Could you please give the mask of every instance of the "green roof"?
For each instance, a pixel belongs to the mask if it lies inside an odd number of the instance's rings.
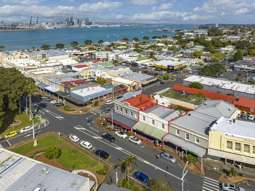
[[[133,128],[136,130],[141,132],[151,137],[153,137],[159,140],[160,140],[164,137],[163,136],[167,134],[167,133],[159,129],[154,127],[142,122],[138,122]]]

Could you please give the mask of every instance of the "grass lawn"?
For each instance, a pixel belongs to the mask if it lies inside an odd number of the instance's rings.
[[[29,120],[29,116],[24,112],[25,113],[17,114],[15,117],[14,121],[15,121],[13,125],[11,125],[7,128],[6,129],[5,131],[0,134],[3,135],[7,134],[12,131],[18,131],[23,128],[28,126],[32,125],[32,121]],[[35,123],[38,122],[38,119],[35,119]],[[16,121],[16,125],[15,123]]]
[[[185,95],[178,92],[172,91],[174,90],[170,90],[161,94],[163,96],[172,98],[186,102],[191,103],[197,105],[201,104],[205,99],[204,96],[197,94],[189,95]]]
[[[80,169],[85,169],[95,173],[106,170],[107,172],[107,166],[101,162],[98,161],[88,154],[81,149],[70,143],[64,139],[57,136],[58,135],[52,134],[47,134],[40,136],[38,139],[38,145],[37,147],[33,147],[33,143],[32,141],[20,146],[16,147],[12,149],[13,151],[23,155],[25,155],[29,157],[34,158],[35,154],[42,153],[46,151],[49,147],[53,147],[54,146],[60,148],[62,152],[61,151],[61,156],[57,159],[49,160],[45,160],[45,156],[44,158],[39,157],[35,159],[37,159],[47,163],[47,162],[51,164],[67,170]]]
[[[128,181],[123,179],[123,181],[122,179],[119,183],[119,186],[125,188],[129,189],[133,191],[146,191],[146,187],[145,189],[144,187],[133,180],[129,178],[129,179]]]

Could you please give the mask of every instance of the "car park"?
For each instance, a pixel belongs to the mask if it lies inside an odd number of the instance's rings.
[[[120,131],[116,131],[115,133],[118,137],[122,137],[121,138],[125,139],[129,136],[124,132]]]
[[[143,184],[148,184],[149,180],[149,177],[147,175],[140,171],[136,171],[135,173],[134,171],[133,177],[137,180]]]
[[[142,141],[136,137],[134,136],[130,136],[129,139],[129,141],[138,145],[142,143]]]
[[[70,137],[69,138],[71,141],[76,143],[77,142],[80,140],[78,136],[72,134],[68,136]]]
[[[6,138],[10,138],[16,136],[18,134],[17,131],[12,131],[3,136]]]
[[[101,135],[102,137],[103,138],[111,142],[114,142],[115,140],[115,136],[114,138],[111,134],[107,133],[105,133]]]
[[[92,144],[90,142],[86,141],[81,141],[80,144],[82,147],[89,150],[92,149]]]
[[[220,186],[220,191],[245,191],[245,189],[241,187],[238,186],[238,185],[226,183],[220,183],[219,188]]]
[[[107,159],[111,156],[105,151],[100,149],[99,149],[95,151],[95,154],[101,158],[106,160]]]
[[[176,163],[176,159],[168,153],[166,152],[162,152],[160,153],[155,157],[160,158],[162,158],[169,161],[173,163]]]
[[[23,133],[28,132],[33,130],[33,126],[29,126],[22,128],[20,131],[20,133]]]

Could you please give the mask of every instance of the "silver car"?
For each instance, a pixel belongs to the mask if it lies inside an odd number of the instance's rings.
[[[162,152],[155,157],[160,158],[162,158],[166,160],[173,162],[171,163],[176,163],[176,159],[168,153],[166,152]]]
[[[245,189],[241,187],[238,186],[238,185],[226,183],[220,183],[220,191],[245,191]]]

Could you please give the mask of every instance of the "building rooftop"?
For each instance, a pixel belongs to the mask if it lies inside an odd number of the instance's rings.
[[[150,108],[144,112],[149,113],[150,113],[155,115],[162,119],[169,121],[174,119],[178,117],[180,114],[180,112],[172,109],[169,109],[169,108],[158,105],[153,106],[155,107]]]
[[[155,79],[154,77],[146,74],[134,72],[127,72],[123,74],[122,73],[121,77],[126,79],[140,82],[145,82],[150,80]]]
[[[84,97],[89,96],[94,94],[98,94],[98,93],[106,91],[106,88],[99,86],[92,86],[90,87],[86,87],[71,91],[73,92],[71,93]]]
[[[221,117],[221,118],[217,120],[217,122],[212,125],[211,130],[214,131],[219,131],[224,133],[225,135],[237,137],[247,139],[251,139],[255,140],[255,126],[253,122],[244,121],[238,120],[231,120],[228,118]]]
[[[223,79],[219,79],[207,77],[200,76],[194,75],[192,75],[190,76],[183,81],[192,82],[198,82],[204,85],[211,86],[213,86],[229,90],[231,90],[246,93],[251,94],[255,94],[255,85],[252,85],[240,83]]]
[[[77,175],[71,173],[34,160],[17,154],[12,152],[5,149],[0,148],[0,186],[1,190],[10,191],[18,190],[21,191],[32,191],[38,188],[45,191],[52,190],[57,190],[80,191],[89,191],[93,187],[94,183],[87,178]]]
[[[148,96],[144,94],[140,94],[140,95],[135,96],[128,99],[122,102],[129,104],[129,105],[137,108],[142,111],[144,111],[156,105],[156,104],[153,99]]]

